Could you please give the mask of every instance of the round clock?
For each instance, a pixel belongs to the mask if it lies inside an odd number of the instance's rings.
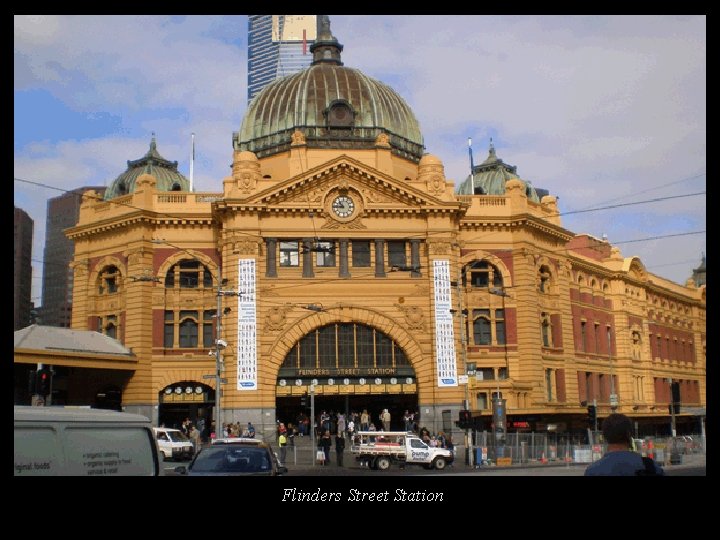
[[[338,217],[345,218],[351,216],[354,211],[355,207],[354,201],[350,197],[345,195],[337,196],[332,203],[332,209]]]

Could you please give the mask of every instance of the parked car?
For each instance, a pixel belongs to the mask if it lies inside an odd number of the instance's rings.
[[[287,473],[287,468],[279,464],[276,455],[268,444],[255,440],[248,442],[239,438],[215,441],[212,445],[201,450],[195,457],[188,467],[180,466],[175,468],[174,472],[179,475],[198,476],[275,476]]]
[[[192,441],[181,431],[177,429],[163,428],[152,428],[157,440],[158,447],[165,460],[191,460],[194,454],[194,447]]]

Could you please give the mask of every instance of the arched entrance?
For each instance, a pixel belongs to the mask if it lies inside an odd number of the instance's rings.
[[[213,410],[215,402],[215,390],[207,385],[194,381],[180,381],[166,386],[159,394],[159,410],[158,419],[159,425],[171,428],[179,428],[185,418],[190,418],[191,422],[199,428],[203,438],[207,438],[213,417]]]
[[[311,398],[311,385],[314,392],[316,418],[323,411],[347,414],[355,412],[359,415],[366,408],[377,428],[381,429],[378,418],[383,409],[387,408],[391,412],[391,429],[405,429],[403,415],[406,410],[415,413],[418,409],[417,382],[415,372],[402,348],[390,337],[380,330],[361,323],[342,323],[338,322],[319,327],[306,334],[293,345],[285,357],[278,374],[276,390],[276,403],[277,417],[281,422],[296,424],[302,415],[310,416]]]

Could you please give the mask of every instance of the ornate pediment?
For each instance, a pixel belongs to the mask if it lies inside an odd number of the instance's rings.
[[[342,156],[304,174],[296,176],[267,189],[245,201],[243,205],[268,205],[274,208],[305,210],[327,210],[328,200],[351,191],[362,205],[362,211],[385,210],[402,211],[422,208],[428,206],[445,205],[448,204],[423,192],[405,182],[394,178],[347,156]]]

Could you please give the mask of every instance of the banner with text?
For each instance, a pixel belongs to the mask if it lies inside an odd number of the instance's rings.
[[[454,335],[453,318],[451,311],[452,306],[450,276],[450,265],[448,260],[434,260],[433,265],[435,316],[436,350],[438,387],[458,386]]]
[[[238,271],[238,291],[240,295],[238,302],[238,347],[237,356],[238,360],[237,371],[237,390],[257,390],[257,341],[256,308],[256,261],[252,259],[240,259]]]

